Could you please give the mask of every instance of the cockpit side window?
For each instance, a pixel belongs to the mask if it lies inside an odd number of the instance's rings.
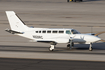
[[[66,34],[71,34],[70,30],[66,30]]]

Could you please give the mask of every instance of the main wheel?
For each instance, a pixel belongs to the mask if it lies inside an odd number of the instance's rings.
[[[76,0],[73,1],[76,2]]]
[[[50,50],[49,48],[49,51],[54,51],[54,49]]]
[[[55,45],[51,45],[49,49],[49,51],[54,51],[54,49]]]
[[[70,44],[69,45],[68,43],[67,48],[70,49]]]
[[[69,0],[66,1],[69,2]]]
[[[79,1],[82,2],[82,0]]]
[[[92,46],[90,49],[89,47],[89,51],[92,51],[93,50]]]
[[[49,49],[49,51],[54,51],[54,49],[50,49],[51,47]]]

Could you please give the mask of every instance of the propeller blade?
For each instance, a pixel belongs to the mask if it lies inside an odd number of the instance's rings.
[[[97,33],[93,36],[98,36],[99,35],[105,33],[105,31]],[[105,42],[105,40],[101,39],[100,41]]]
[[[99,41],[105,42],[105,40],[100,39],[102,40]]]
[[[105,31],[97,33],[93,36],[97,36],[101,34],[105,33]]]

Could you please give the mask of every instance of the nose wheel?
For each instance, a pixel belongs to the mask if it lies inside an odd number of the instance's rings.
[[[93,50],[92,45],[92,43],[90,43],[89,51],[92,51]]]

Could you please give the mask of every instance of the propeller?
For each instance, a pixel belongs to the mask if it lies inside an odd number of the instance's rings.
[[[105,33],[105,31],[97,33],[94,35],[97,36],[101,34]]]
[[[105,42],[105,40],[101,39],[100,41]]]
[[[91,25],[91,35],[93,32],[94,36],[97,36],[101,34],[105,33],[105,31],[94,34],[93,31],[93,27]],[[100,41],[105,42],[105,40],[101,39]]]
[[[99,35],[105,33],[105,31],[97,33],[93,36],[98,36]],[[105,42],[105,40],[101,39],[100,41]]]

